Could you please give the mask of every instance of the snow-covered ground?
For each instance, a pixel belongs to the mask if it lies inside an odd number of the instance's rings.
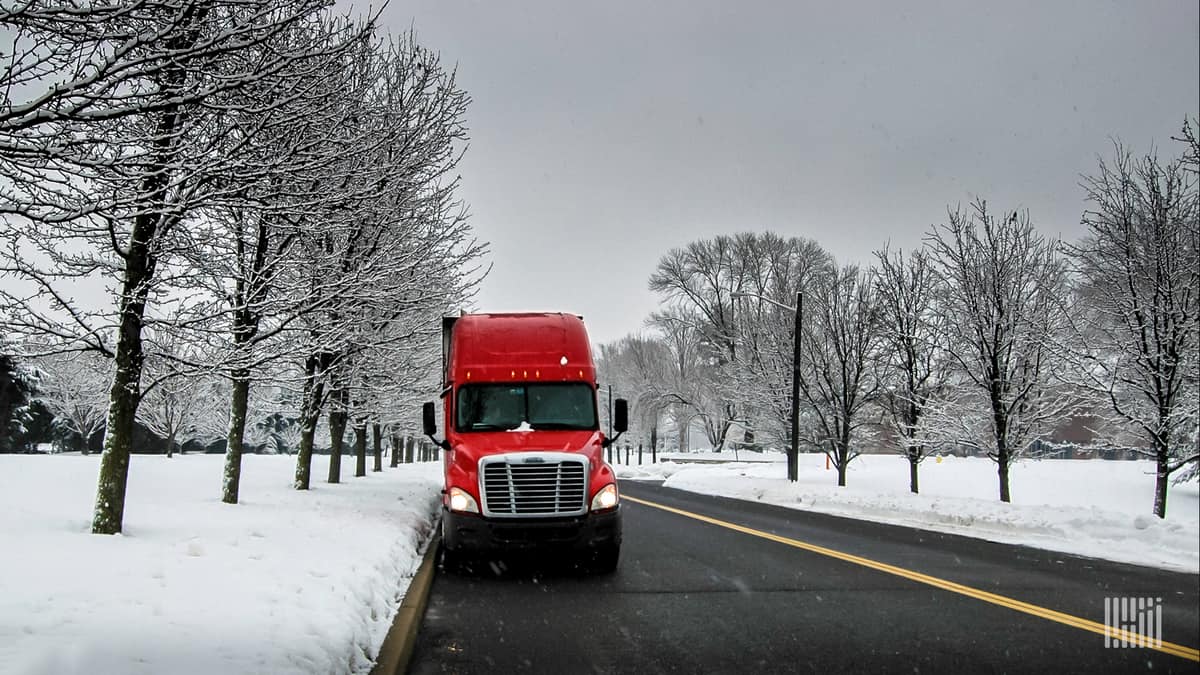
[[[27,675],[85,673],[288,673],[365,672],[385,633],[433,523],[440,484],[440,463],[410,465],[357,479],[345,474],[343,485],[325,484],[326,458],[314,458],[314,489],[306,494],[291,489],[292,457],[246,456],[239,506],[219,503],[220,456],[133,457],[123,535],[108,537],[88,534],[98,463],[97,456],[0,456],[0,672]],[[798,484],[787,483],[782,455],[749,455],[759,461],[712,465],[671,462],[616,467],[621,477],[665,480],[668,486],[886,522],[902,524],[1190,572],[1200,572],[1200,492],[1195,484],[1172,487],[1166,522],[1148,515],[1153,483],[1149,463],[1066,460],[1028,461],[1013,467],[1013,505],[997,502],[994,465],[984,459],[949,458],[921,465],[922,495],[907,493],[907,464],[898,456],[863,456],[852,464],[847,488],[839,489],[822,456],[802,455]],[[729,458],[691,453],[679,459]]]
[[[994,464],[986,458],[944,458],[940,463],[931,458],[920,466],[921,495],[908,492],[908,461],[893,455],[863,455],[851,463],[845,488],[836,487],[836,471],[826,470],[824,455],[801,454],[797,484],[786,481],[786,465],[782,454],[751,455],[760,462],[711,465],[668,462],[618,467],[621,478],[664,480],[666,486],[703,493],[765,502],[793,508],[916,527],[1192,573],[1200,572],[1200,490],[1195,482],[1170,488],[1166,521],[1151,516],[1154,480],[1153,464],[1145,461],[1064,460],[1023,461],[1011,467],[1012,504],[998,501],[998,481]],[[699,453],[677,457],[709,459],[722,455]]]
[[[327,457],[313,458],[313,490],[304,494],[290,488],[295,458],[283,456],[248,456],[244,458],[240,505],[224,505],[219,501],[223,458],[216,456],[134,456],[132,460],[122,536],[89,535],[99,457],[0,455],[0,673],[39,674],[322,673],[367,671],[419,561],[419,548],[430,533],[440,487],[440,463],[414,464],[353,479],[353,463],[343,463],[343,484],[326,485]]]

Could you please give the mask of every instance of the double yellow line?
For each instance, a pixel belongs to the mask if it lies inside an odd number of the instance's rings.
[[[736,524],[695,513],[624,495],[622,499],[714,525],[837,559],[990,603],[1128,643],[1143,645],[1158,651],[1194,661],[1200,662],[1200,650],[1164,641],[1159,642],[1149,636],[1109,626],[1079,617],[1035,605],[903,568]]]

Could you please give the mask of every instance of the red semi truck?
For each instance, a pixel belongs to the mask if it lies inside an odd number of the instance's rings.
[[[446,562],[454,562],[472,554],[517,552],[533,549],[555,549],[580,555],[601,571],[613,571],[617,566],[621,541],[620,503],[615,474],[602,453],[627,427],[627,402],[618,398],[613,407],[613,437],[608,439],[601,429],[598,412],[596,371],[582,318],[562,313],[469,314],[443,319],[443,403],[445,438],[438,441],[434,402],[423,405],[423,432],[444,449],[442,545]]]

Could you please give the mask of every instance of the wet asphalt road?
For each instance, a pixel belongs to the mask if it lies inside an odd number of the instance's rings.
[[[602,577],[554,560],[480,561],[467,570],[438,571],[409,673],[824,673],[847,672],[944,673],[1199,673],[1197,661],[1148,649],[1106,648],[1104,636],[860,565],[625,500],[623,554],[618,572]],[[1194,649],[1200,644],[1200,577],[964,538],[694,494],[624,480],[623,494],[877,561],[1102,624],[1106,596],[1162,597],[1163,640]]]

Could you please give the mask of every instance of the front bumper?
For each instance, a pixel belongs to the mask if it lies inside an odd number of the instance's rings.
[[[454,513],[443,507],[443,545],[452,551],[475,551],[479,552],[522,551],[549,548],[566,549],[582,551],[621,545],[621,521],[619,504],[614,510],[601,513],[563,518],[486,518],[473,514]]]

